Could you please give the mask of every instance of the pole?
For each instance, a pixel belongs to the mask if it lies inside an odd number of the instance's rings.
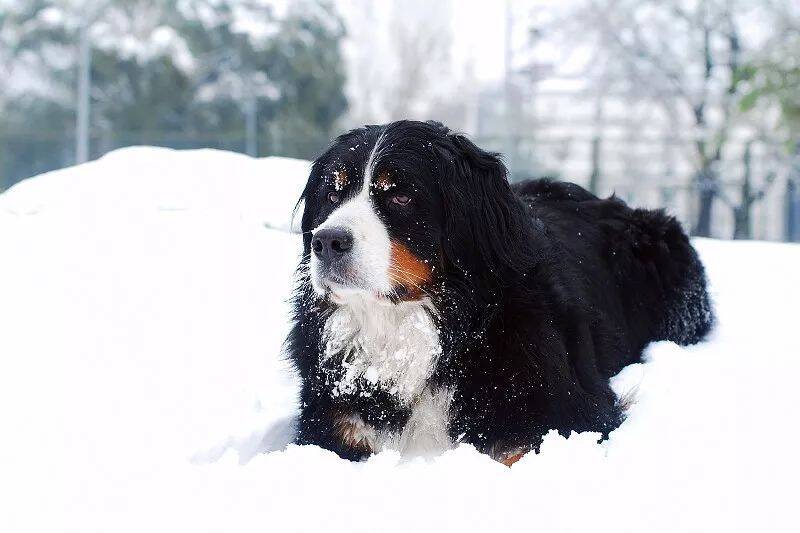
[[[600,135],[598,132],[592,140],[591,145],[591,172],[589,180],[589,189],[592,194],[599,195],[599,187],[601,174],[600,167],[601,163],[600,159],[601,145],[601,140]]]
[[[79,54],[76,129],[76,163],[83,163],[89,160],[89,135],[90,103],[90,85],[91,51],[89,35],[89,24],[85,21],[81,24],[79,38]]]
[[[800,184],[800,140],[795,145],[791,168],[787,178],[786,195],[786,229],[785,240],[789,242],[800,242],[800,187],[797,186]]]
[[[514,112],[512,100],[515,98],[512,78],[513,58],[513,12],[511,0],[506,0],[505,5],[504,50],[504,85],[503,96],[504,100],[505,128],[506,145],[505,149],[506,163],[508,170],[512,177],[515,169],[516,159],[516,148],[515,143],[516,121],[519,117],[514,116]]]
[[[257,100],[252,86],[250,86],[246,98],[245,105],[246,149],[246,153],[252,157],[258,157],[257,124]]]

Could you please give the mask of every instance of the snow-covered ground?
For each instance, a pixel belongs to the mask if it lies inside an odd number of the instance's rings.
[[[298,235],[288,233],[292,209],[306,178],[307,162],[271,158],[259,160],[223,152],[135,148],[114,152],[99,161],[26,180],[0,196],[0,531],[472,531],[796,531],[798,418],[800,246],[697,241],[711,280],[720,323],[707,343],[687,348],[661,342],[648,348],[648,363],[626,368],[616,380],[618,390],[636,389],[636,401],[626,422],[601,446],[594,435],[548,436],[539,455],[529,454],[509,470],[465,445],[432,460],[404,461],[389,451],[361,463],[349,463],[319,448],[290,446],[296,380],[280,357],[292,273],[300,246]]]

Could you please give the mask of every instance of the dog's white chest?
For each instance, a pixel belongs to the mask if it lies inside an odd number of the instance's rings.
[[[454,393],[447,388],[439,389],[426,388],[413,407],[409,419],[401,432],[397,433],[378,431],[372,449],[377,452],[387,449],[396,450],[407,456],[424,456],[440,453],[453,447],[453,443],[449,435],[450,407]]]
[[[341,356],[342,375],[333,386],[332,394],[349,394],[355,392],[357,382],[360,378],[395,395],[401,404],[409,406],[419,398],[426,386],[441,353],[438,330],[423,302],[405,302],[395,305],[370,305],[357,299],[351,304],[337,308],[326,321],[323,336],[325,345],[323,359]]]
[[[339,423],[346,428],[347,439],[353,444],[367,445],[374,452],[390,449],[399,451],[404,455],[426,455],[440,452],[453,446],[448,433],[450,409],[453,394],[450,389],[430,387],[429,381],[441,353],[438,330],[424,302],[407,302],[396,305],[368,305],[359,299],[351,304],[337,308],[326,321],[323,336],[325,344],[323,359],[341,356],[342,373],[330,392],[334,395],[355,394],[360,378],[394,395],[400,404],[410,408],[411,414],[401,432],[377,429],[365,423],[358,413],[352,413]]]

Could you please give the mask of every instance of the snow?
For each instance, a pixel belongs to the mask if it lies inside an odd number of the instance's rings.
[[[253,219],[275,229],[288,230],[292,222],[299,227],[299,216],[293,217],[295,205],[303,189],[310,167],[307,161],[276,157],[257,159],[236,153],[213,150],[177,151],[165,148],[131,147],[111,152],[96,162],[45,174],[22,182],[0,198],[0,209],[15,215],[33,215],[43,211],[45,215],[58,215],[73,223],[79,219],[90,224],[110,218],[128,228],[136,225],[135,217],[144,217],[156,223],[163,222],[156,213],[173,212],[202,213],[219,217],[237,216],[241,219]],[[228,230],[221,227],[214,231]]]
[[[636,397],[626,421],[604,444],[596,444],[596,435],[548,436],[539,455],[528,455],[509,469],[463,445],[434,459],[402,460],[395,451],[382,452],[363,463],[349,463],[320,448],[290,446],[297,382],[279,355],[287,326],[287,302],[300,236],[288,232],[292,210],[308,171],[308,162],[272,158],[256,159],[224,152],[129,148],[84,165],[46,174],[18,184],[0,198],[0,531],[428,531],[432,530],[651,531],[792,531],[797,474],[796,377],[800,368],[796,336],[800,246],[747,242],[696,241],[709,273],[720,322],[708,342],[688,348],[658,342],[647,349],[647,363],[629,366],[614,380],[616,390]]]

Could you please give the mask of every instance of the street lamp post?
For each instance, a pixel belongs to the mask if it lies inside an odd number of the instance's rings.
[[[95,1],[87,0],[85,4],[78,36],[79,43],[78,48],[78,78],[76,116],[76,149],[75,153],[76,163],[83,163],[89,160],[91,100],[91,75],[92,53],[90,30],[110,1],[106,0]]]
[[[79,31],[79,48],[76,126],[76,163],[80,164],[89,160],[89,142],[90,96],[91,47],[89,35],[90,22],[83,21]]]

